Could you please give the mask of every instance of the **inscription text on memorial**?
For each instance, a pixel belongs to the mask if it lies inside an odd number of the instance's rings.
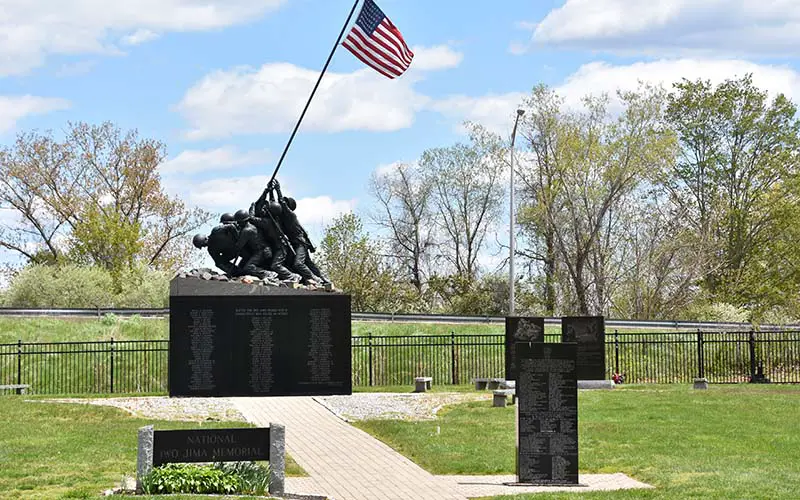
[[[536,343],[518,343],[515,347],[517,371],[516,389],[518,401],[517,444],[517,474],[519,483],[532,484],[555,484],[578,485],[578,453],[576,351],[576,344]]]
[[[232,294],[215,296],[210,294],[170,294],[170,309],[169,396],[277,396],[352,394],[350,296],[338,293],[301,293],[285,289],[275,294]]]
[[[571,343],[577,343],[577,374],[578,380],[604,380],[606,376],[605,355],[605,325],[603,316],[587,317],[562,317],[562,342]]]

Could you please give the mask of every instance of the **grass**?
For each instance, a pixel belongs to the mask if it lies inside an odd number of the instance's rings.
[[[98,341],[113,339],[118,340],[156,340],[169,338],[167,318],[124,317],[119,316],[95,317],[20,317],[0,316],[0,343],[35,342]],[[376,336],[439,335],[491,334],[504,334],[504,324],[475,323],[467,324],[436,324],[364,321],[352,321],[352,336],[365,336],[371,333]],[[560,328],[556,326],[546,326],[546,334],[560,334]],[[645,329],[619,329],[619,331],[632,333],[653,331]],[[661,328],[658,331],[677,331]],[[614,332],[609,328],[608,333]]]
[[[28,342],[108,341],[112,337],[116,340],[149,340],[168,339],[168,321],[163,318],[123,317],[88,318],[68,317],[18,317],[0,316],[0,344],[7,343],[14,343],[20,340]]]
[[[547,498],[796,498],[800,487],[800,393],[797,387],[752,385],[713,386],[707,391],[696,391],[684,385],[669,386],[629,386],[612,391],[581,391],[579,399],[580,472],[585,473],[623,473],[655,486],[655,490],[644,490],[552,495]],[[362,422],[355,425],[379,438],[434,474],[514,474],[515,407],[492,408],[487,401],[446,407],[435,421],[412,422],[379,420]],[[536,496],[516,496],[503,498],[519,500]]]
[[[119,409],[78,404],[31,402],[24,396],[0,396],[0,490],[2,498],[97,498],[103,490],[116,486],[124,476],[136,474],[137,432],[139,427],[152,424],[158,429],[243,427],[248,425],[240,422],[218,422],[198,423],[145,420],[131,417]],[[305,475],[304,471],[287,456],[287,475]],[[203,498],[189,496],[169,498]]]

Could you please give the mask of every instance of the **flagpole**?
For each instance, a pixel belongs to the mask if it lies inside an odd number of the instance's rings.
[[[353,15],[360,0],[355,0],[350,12],[330,53],[310,95],[284,149],[270,180],[271,183],[275,178],[304,117],[324,75],[327,69],[347,27]]]

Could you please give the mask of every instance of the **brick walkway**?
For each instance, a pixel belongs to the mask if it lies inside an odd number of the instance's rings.
[[[267,398],[231,398],[236,407],[250,422],[260,426],[268,426],[271,421],[286,426],[286,449],[310,477],[286,479],[286,491],[295,494],[311,494],[324,495],[333,500],[463,500],[474,497],[565,490],[577,493],[581,492],[652,487],[621,474],[581,474],[579,480],[585,486],[569,488],[505,486],[504,482],[515,482],[515,476],[434,476],[368,434],[346,423],[310,397],[271,397]]]
[[[271,421],[286,426],[286,449],[311,478],[287,478],[286,490],[291,493],[305,493],[324,494],[335,500],[466,500],[450,482],[440,480],[368,434],[344,422],[310,397],[271,397],[267,398],[232,398],[238,410],[251,422],[260,426],[268,426]]]

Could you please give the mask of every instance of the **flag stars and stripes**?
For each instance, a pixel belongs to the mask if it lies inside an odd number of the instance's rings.
[[[346,48],[356,57],[364,63],[388,78],[394,78],[401,75],[410,65],[414,55],[407,45],[400,32],[377,5],[371,0],[365,0],[355,24],[342,44]]]

